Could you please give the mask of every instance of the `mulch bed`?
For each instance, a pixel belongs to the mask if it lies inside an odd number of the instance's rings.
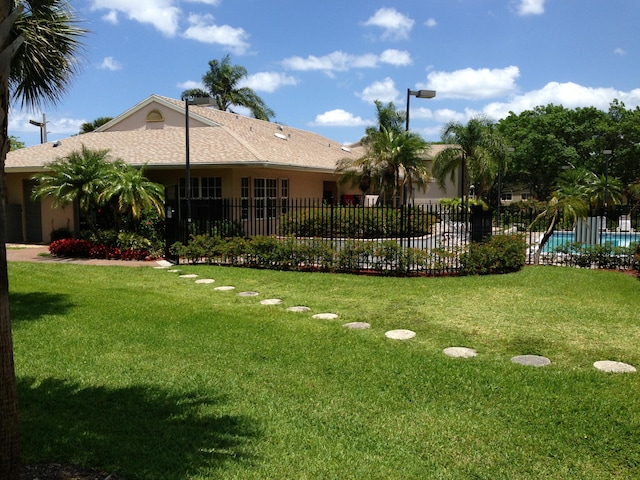
[[[86,468],[74,465],[66,465],[54,463],[46,464],[24,465],[21,470],[20,480],[125,480],[116,474],[93,469]]]

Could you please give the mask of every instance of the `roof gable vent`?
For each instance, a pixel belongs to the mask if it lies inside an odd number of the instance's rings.
[[[164,122],[164,117],[160,111],[156,109],[152,109],[147,115],[146,118],[146,122]]]

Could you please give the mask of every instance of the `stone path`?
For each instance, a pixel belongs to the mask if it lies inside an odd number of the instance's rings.
[[[633,366],[623,362],[607,360],[594,361],[593,367],[598,370],[609,373],[634,373],[638,370]],[[525,354],[512,357],[511,362],[518,365],[537,367],[545,367],[552,363],[550,359],[540,355]],[[442,350],[443,355],[453,358],[471,359],[478,356],[478,352],[474,349],[460,346],[452,346]],[[416,332],[406,329],[396,329],[385,332],[385,337],[394,340],[406,341],[417,337]],[[370,329],[371,325],[366,322],[351,322],[343,324],[344,329],[361,330]],[[312,315],[312,319],[323,320],[334,320],[339,318],[339,314],[326,312]],[[299,313],[304,313],[312,311],[309,306],[288,306],[285,311]],[[271,306],[281,305],[283,300],[276,298],[260,300],[259,304]],[[257,297],[261,293],[254,291],[244,291],[235,294],[240,297]],[[228,291],[235,290],[235,286],[226,285],[213,288],[214,291]],[[171,273],[180,273],[180,270],[175,268],[167,269],[171,264],[155,267]],[[196,279],[195,284],[213,284],[215,279]],[[181,274],[178,278],[191,279],[198,278],[198,274]]]

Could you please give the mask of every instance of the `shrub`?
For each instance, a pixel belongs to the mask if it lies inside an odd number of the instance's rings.
[[[91,249],[93,247],[93,243],[86,240],[69,238],[55,241],[49,245],[49,251],[53,256],[66,257],[89,258]]]
[[[526,242],[523,236],[516,235],[495,235],[485,242],[471,244],[468,251],[463,253],[460,258],[462,266],[461,275],[475,275],[498,274],[513,272],[520,270],[525,264],[526,256]]]

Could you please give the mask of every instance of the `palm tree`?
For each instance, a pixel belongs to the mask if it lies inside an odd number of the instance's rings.
[[[112,120],[112,117],[100,117],[91,122],[86,122],[81,125],[80,130],[80,134],[88,133],[93,131]]]
[[[503,141],[494,129],[491,121],[483,117],[476,117],[469,120],[466,126],[456,122],[450,122],[443,128],[442,141],[452,145],[441,151],[434,159],[432,172],[441,187],[444,188],[448,177],[453,182],[457,172],[461,170],[462,180],[462,197],[468,197],[470,186],[474,184],[477,195],[482,197],[488,190],[493,183],[499,168],[503,174],[505,170],[506,148]]]
[[[190,96],[211,96],[215,99],[217,106],[220,110],[227,111],[234,105],[246,107],[251,110],[253,116],[258,119],[269,121],[275,114],[255,92],[250,87],[239,87],[238,83],[248,74],[244,66],[230,64],[230,56],[226,55],[221,61],[215,60],[209,61],[209,70],[203,77],[203,83],[206,90],[196,89],[187,90],[182,93],[183,98]]]
[[[575,225],[579,218],[583,218],[587,216],[590,208],[588,187],[583,183],[587,172],[575,170],[567,170],[560,175],[556,183],[556,187],[544,210],[536,217],[529,228],[529,231],[539,220],[546,220],[547,226],[541,238],[536,252],[534,258],[534,264],[539,264],[541,254],[546,244],[551,237],[558,222],[561,218]]]
[[[360,141],[366,148],[365,155],[357,159],[344,159],[339,162],[336,171],[340,176],[341,183],[351,182],[352,185],[358,185],[364,191],[362,187],[373,188],[380,194],[382,203],[394,203],[402,186],[406,185],[408,189],[408,197],[412,200],[414,193],[414,186],[425,186],[430,178],[425,159],[425,155],[429,148],[429,144],[419,135],[404,130],[404,116],[403,112],[397,112],[393,103],[384,104],[376,100],[375,104],[378,118],[378,126],[366,128],[366,136]]]
[[[81,152],[75,151],[47,165],[47,170],[36,174],[31,178],[37,182],[33,194],[34,198],[41,199],[50,196],[53,200],[53,207],[65,206],[76,201],[80,211],[91,225],[94,225],[93,218],[97,207],[103,203],[100,195],[109,183],[109,174],[113,167],[108,159],[108,150],[94,150],[87,148],[83,145]]]
[[[79,65],[77,56],[82,46],[81,41],[87,32],[78,26],[76,18],[65,0],[0,0],[0,225],[6,225],[6,178],[4,167],[10,144],[8,133],[8,116],[10,99],[19,100],[23,106],[35,107],[44,102],[56,102],[67,88]],[[4,228],[0,228],[0,479],[17,480],[19,476],[19,464],[20,456],[16,382],[13,357],[6,250],[6,233]]]
[[[138,169],[119,160],[113,163],[110,171],[106,176],[106,186],[98,197],[102,204],[115,200],[119,213],[123,214],[133,223],[140,219],[143,211],[149,209],[155,210],[160,216],[164,218],[164,189],[162,185],[149,181],[144,174],[146,165]]]

